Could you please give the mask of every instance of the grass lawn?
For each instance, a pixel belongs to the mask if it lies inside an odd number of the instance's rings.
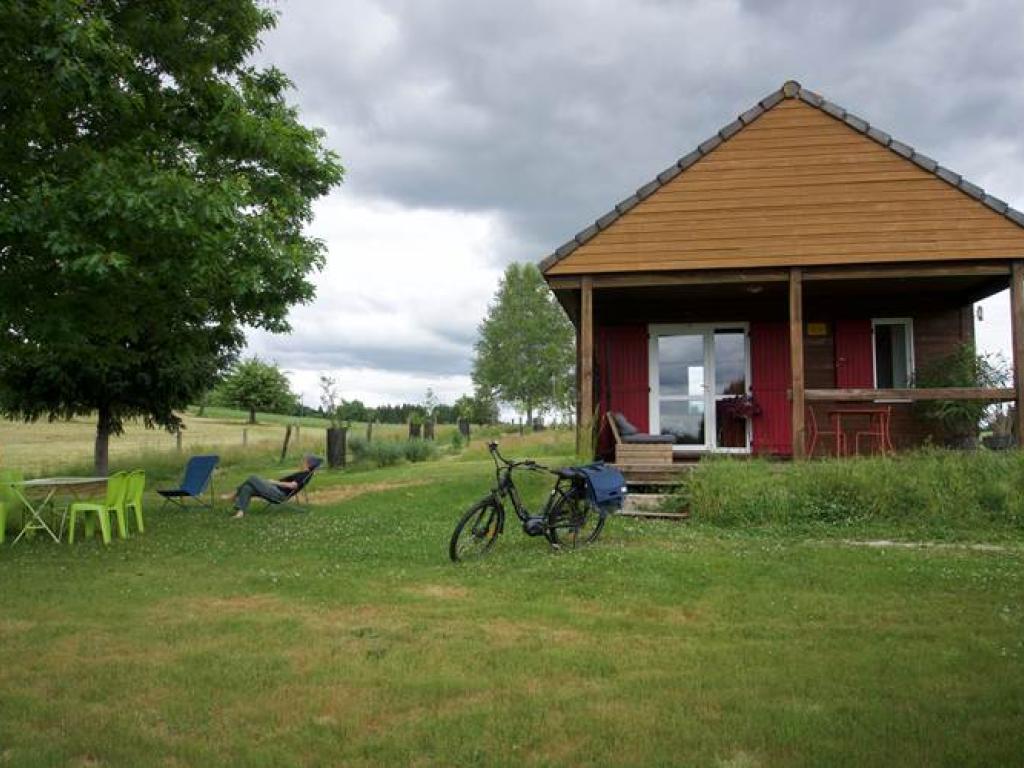
[[[611,519],[600,542],[588,551],[557,555],[510,527],[488,561],[463,567],[446,562],[447,539],[460,510],[485,490],[490,472],[477,449],[458,460],[323,475],[311,513],[255,512],[240,522],[218,513],[147,510],[147,533],[105,548],[97,542],[58,546],[41,539],[0,548],[0,766],[569,765],[831,766],[836,765],[1013,765],[1024,755],[1024,541],[1001,541],[997,550],[959,544],[927,548],[855,547],[856,527],[815,533]],[[242,463],[230,466],[221,489],[253,470],[276,475],[278,467]],[[544,487],[533,481],[529,496],[538,499]]]

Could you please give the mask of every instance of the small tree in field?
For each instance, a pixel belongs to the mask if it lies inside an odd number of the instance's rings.
[[[561,405],[567,397],[566,392],[571,386],[574,361],[574,332],[571,324],[553,297],[538,269],[532,264],[511,264],[504,273],[485,320],[480,325],[472,376],[477,389],[524,412],[528,423],[532,424],[535,411]]]
[[[265,363],[254,357],[236,365],[218,390],[219,399],[226,404],[249,411],[249,424],[256,424],[256,410],[275,413],[286,413],[294,410],[297,398],[291,390],[287,377],[276,365]]]
[[[275,15],[257,0],[181,0],[162,2],[56,0],[4,3],[0,38],[0,414],[29,420],[96,415],[95,472],[107,474],[109,438],[131,417],[172,430],[180,426],[179,412],[210,388],[244,344],[243,326],[286,332],[288,307],[311,299],[315,291],[307,276],[323,262],[323,245],[303,233],[314,200],[340,181],[343,172],[334,155],[322,146],[322,133],[303,126],[285,99],[290,81],[276,68],[259,70],[247,65],[262,33],[274,25]]]

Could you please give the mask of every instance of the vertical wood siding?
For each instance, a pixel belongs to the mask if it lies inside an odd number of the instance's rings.
[[[792,455],[792,424],[788,392],[792,384],[789,345],[789,328],[786,322],[756,321],[750,323],[751,391],[762,412],[752,420],[752,448],[754,453],[764,455]]]
[[[835,350],[836,386],[840,388],[870,388],[874,386],[872,328],[870,319],[842,319],[835,322]]]
[[[610,455],[614,439],[610,432],[605,415],[609,411],[619,411],[642,432],[649,430],[649,398],[648,335],[647,326],[639,325],[601,326],[597,328],[597,366],[596,377],[599,413],[601,421],[598,443],[598,454],[604,456]]]

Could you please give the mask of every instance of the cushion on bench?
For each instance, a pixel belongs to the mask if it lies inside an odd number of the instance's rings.
[[[622,435],[622,442],[625,444],[675,444],[675,437],[672,435],[659,435],[638,433],[629,435]]]
[[[613,412],[612,417],[615,422],[620,435],[624,439],[628,436],[634,435],[639,433],[639,430],[621,413],[617,412]]]

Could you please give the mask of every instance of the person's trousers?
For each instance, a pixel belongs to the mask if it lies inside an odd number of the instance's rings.
[[[252,497],[254,496],[263,498],[273,502],[282,502],[286,497],[285,493],[277,485],[257,476],[250,476],[237,490],[234,505],[243,512],[247,511]]]

